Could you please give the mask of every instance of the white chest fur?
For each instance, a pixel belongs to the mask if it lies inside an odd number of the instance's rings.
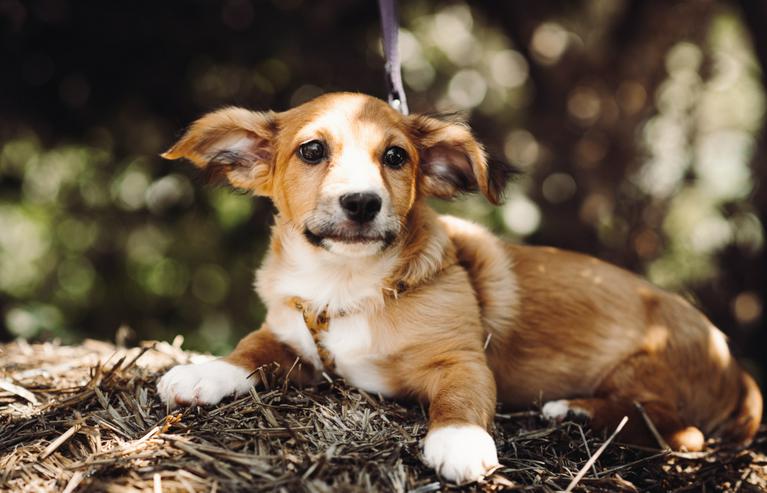
[[[394,393],[382,375],[378,363],[382,355],[377,351],[373,341],[372,330],[366,316],[362,314],[354,314],[330,319],[327,331],[322,334],[320,342],[333,357],[336,372],[346,379],[348,383],[369,392],[390,396]],[[286,306],[287,307],[268,311],[267,324],[278,338],[300,352],[302,357],[318,368],[323,367],[314,341],[299,311]]]
[[[340,258],[336,255],[310,246],[298,233],[288,232],[281,236],[283,248],[280,257],[269,255],[257,275],[257,291],[268,307],[267,324],[277,337],[301,353],[302,357],[320,369],[322,365],[316,346],[300,312],[285,302],[294,296],[316,307],[326,308],[331,315],[328,329],[321,335],[321,344],[333,356],[336,372],[350,383],[367,391],[388,395],[392,393],[376,364],[383,355],[374,343],[374,335],[367,314],[383,304],[383,289],[385,280],[392,270],[397,258],[395,252],[372,258]],[[349,315],[332,316],[342,311]]]
[[[337,373],[345,378],[350,384],[367,391],[388,396],[392,394],[393,390],[383,377],[378,366],[378,361],[381,356],[374,345],[372,330],[366,315],[358,314],[331,319],[328,331],[323,335],[322,344],[334,357]]]

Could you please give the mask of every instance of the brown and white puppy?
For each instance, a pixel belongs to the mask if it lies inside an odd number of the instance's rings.
[[[228,357],[207,363],[173,367],[159,382],[159,395],[168,405],[215,404],[228,394],[241,394],[257,383],[254,369],[274,362],[294,380],[313,381],[321,371],[333,372],[364,390],[393,397],[411,397],[429,402],[429,430],[424,443],[424,460],[447,479],[459,482],[476,479],[498,463],[495,445],[488,432],[498,399],[511,408],[529,407],[544,398],[543,415],[558,421],[571,412],[588,416],[596,428],[613,427],[624,414],[631,417],[623,438],[651,444],[652,437],[634,403],[640,403],[664,440],[676,449],[699,450],[706,436],[720,436],[736,442],[749,442],[761,419],[762,397],[753,380],[732,359],[724,335],[684,299],[663,291],[625,271],[590,257],[559,250],[506,244],[481,227],[453,217],[438,217],[424,201],[428,196],[450,198],[461,192],[477,190],[497,204],[507,177],[504,167],[488,164],[482,149],[465,126],[422,116],[402,116],[380,100],[360,94],[328,94],[281,114],[229,108],[204,116],[164,156],[169,159],[186,158],[210,172],[226,177],[233,186],[271,197],[277,209],[269,253],[257,274],[256,288],[269,310],[263,326],[243,339]]]

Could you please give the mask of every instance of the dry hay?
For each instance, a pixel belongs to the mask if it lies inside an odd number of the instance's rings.
[[[573,421],[555,427],[542,421],[537,412],[499,414],[496,420],[496,438],[503,467],[485,482],[457,488],[443,484],[419,459],[419,442],[425,434],[425,412],[421,406],[380,399],[331,380],[310,388],[298,388],[265,374],[268,386],[210,409],[194,408],[168,414],[155,395],[155,380],[167,366],[203,359],[164,342],[127,350],[92,340],[74,348],[49,343],[31,345],[22,341],[0,346],[0,491],[118,491],[385,491],[426,493],[441,490],[493,491],[508,490],[553,491],[566,489],[581,471],[573,491],[767,491],[767,432],[764,428],[750,451],[718,449],[700,454],[672,454],[609,442],[592,466],[586,463],[606,439]]]

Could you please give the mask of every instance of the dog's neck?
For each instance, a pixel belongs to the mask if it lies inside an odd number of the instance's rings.
[[[262,266],[257,273],[256,284],[258,293],[268,306],[297,298],[304,300],[319,309],[326,309],[332,313],[349,313],[382,308],[386,298],[404,295],[432,277],[448,265],[455,263],[455,252],[444,228],[436,218],[436,213],[424,204],[416,204],[411,211],[399,239],[379,254],[362,258],[345,257],[310,244],[303,235],[301,227],[293,224],[278,215],[272,231],[271,248]]]

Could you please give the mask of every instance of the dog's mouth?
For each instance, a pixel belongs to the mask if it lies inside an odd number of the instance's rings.
[[[309,227],[305,227],[303,234],[310,243],[316,246],[323,246],[323,241],[328,240],[351,245],[358,244],[363,244],[382,243],[384,248],[388,246],[396,239],[396,233],[392,232],[376,233],[363,231],[358,229],[346,230],[342,230],[312,231]]]

